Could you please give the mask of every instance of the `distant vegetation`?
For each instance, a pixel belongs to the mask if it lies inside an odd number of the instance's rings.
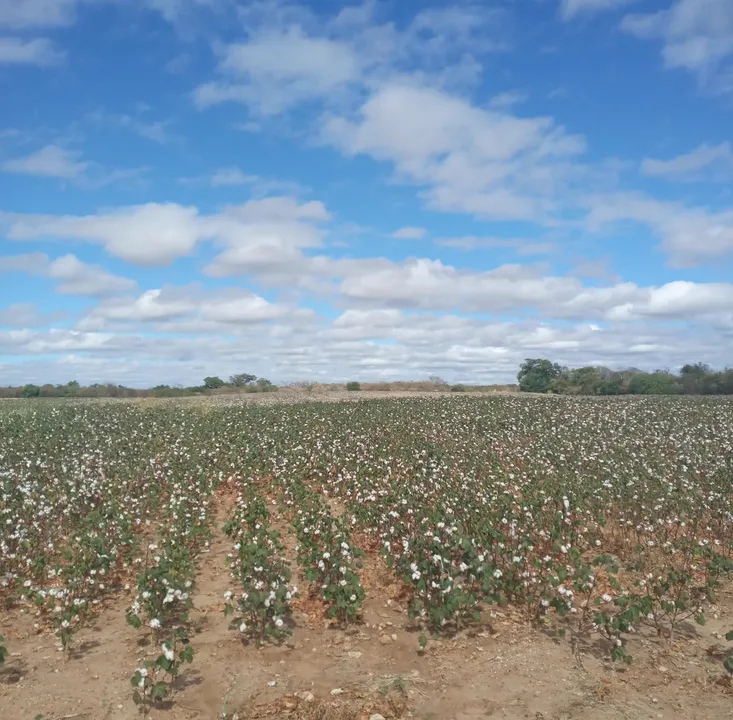
[[[279,387],[268,380],[251,374],[243,373],[232,375],[225,381],[217,376],[206,376],[200,385],[187,387],[164,385],[143,389],[132,388],[112,383],[98,383],[84,387],[75,381],[60,385],[48,384],[41,385],[31,384],[15,387],[0,387],[0,398],[134,398],[157,397],[182,397],[200,395],[275,392]],[[311,392],[327,392],[335,390],[359,391],[398,392],[483,392],[517,390],[516,385],[451,385],[438,376],[431,376],[427,381],[405,381],[370,383],[351,381],[345,384],[322,384],[308,379],[288,383],[284,387],[291,390]]]
[[[726,395],[733,394],[733,367],[717,372],[704,363],[685,364],[676,375],[666,370],[647,372],[632,368],[615,372],[605,367],[587,366],[571,370],[547,359],[529,358],[523,362],[517,376],[520,391],[529,392],[577,395]]]
[[[265,378],[259,378],[250,374],[231,375],[227,383],[217,376],[206,377],[200,386],[179,387],[167,385],[160,385],[145,389],[137,389],[111,383],[83,386],[75,381],[60,385],[46,384],[42,385],[30,384],[18,387],[0,387],[0,398],[35,398],[39,397],[58,398],[68,397],[73,398],[118,398],[159,397],[181,397],[204,394],[214,394],[230,392],[244,392],[251,393],[276,391],[278,387]]]
[[[490,385],[450,384],[438,376],[431,376],[427,381],[404,381],[368,383],[353,380],[343,385],[318,383],[312,380],[304,380],[288,383],[286,389],[319,393],[337,390],[383,392],[435,392],[472,393],[506,391],[599,396],[628,395],[733,395],[733,367],[717,372],[704,363],[685,364],[676,375],[664,369],[648,372],[633,368],[615,371],[601,366],[589,366],[572,369],[542,358],[528,358],[523,362],[517,375],[518,385]],[[278,391],[278,387],[267,379],[244,373],[231,375],[227,381],[217,376],[205,377],[201,385],[187,387],[164,385],[143,389],[132,388],[112,383],[83,386],[74,381],[61,385],[46,384],[42,385],[30,384],[18,387],[0,387],[0,398],[116,398],[175,397],[216,394],[261,393]]]

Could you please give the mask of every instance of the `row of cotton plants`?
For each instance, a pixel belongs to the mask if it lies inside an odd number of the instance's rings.
[[[184,612],[186,600],[164,601],[172,589],[186,596],[200,550],[207,545],[211,524],[210,500],[220,483],[231,481],[240,492],[227,527],[233,542],[232,567],[236,582],[229,604],[245,635],[288,631],[293,590],[280,536],[268,508],[274,498],[297,535],[298,557],[311,589],[323,597],[333,617],[343,622],[357,620],[365,597],[359,576],[360,550],[381,555],[406,590],[410,615],[430,633],[451,632],[482,619],[485,612],[504,605],[530,621],[568,634],[575,650],[592,634],[605,638],[615,659],[628,659],[636,634],[648,627],[672,642],[683,621],[705,622],[731,569],[733,554],[733,404],[729,399],[649,398],[442,397],[351,403],[306,403],[282,406],[102,403],[7,404],[0,414],[0,596],[25,602],[38,617],[39,631],[47,627],[58,632],[60,642],[126,584],[138,584],[135,616],[163,645],[168,637],[167,605]]]
[[[133,700],[145,709],[170,697],[175,688],[175,681],[183,664],[192,662],[194,653],[190,640],[190,618],[196,581],[196,561],[199,553],[209,547],[212,534],[212,496],[220,478],[200,470],[194,475],[190,469],[173,460],[160,465],[164,472],[157,486],[165,488],[167,497],[160,505],[155,540],[147,545],[145,551],[135,562],[139,570],[137,577],[137,595],[127,611],[128,622],[136,629],[144,628],[152,655],[132,676]]]
[[[284,479],[275,481],[275,485],[282,489],[282,501],[291,514],[291,520],[297,534],[297,562],[303,569],[304,575],[313,591],[320,595],[327,607],[327,616],[342,626],[357,620],[365,597],[359,574],[363,552],[352,544],[349,522],[343,518],[335,517],[323,496],[313,491],[300,478],[289,482]]]
[[[229,555],[229,564],[232,578],[236,584],[235,589],[226,592],[225,615],[232,618],[232,624],[244,638],[263,642],[267,639],[278,641],[291,634],[292,603],[299,589],[291,584],[291,570],[284,556],[284,550],[279,533],[271,528],[271,515],[259,490],[251,480],[238,482],[239,491],[232,512],[223,529],[233,543],[232,551]]]

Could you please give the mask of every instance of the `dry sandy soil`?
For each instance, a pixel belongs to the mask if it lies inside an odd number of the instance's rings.
[[[488,611],[479,627],[449,639],[431,641],[424,653],[419,652],[417,635],[400,603],[400,586],[378,558],[368,557],[362,577],[368,596],[362,624],[348,632],[326,626],[317,603],[303,601],[295,615],[297,625],[290,641],[280,647],[245,645],[223,616],[223,594],[229,587],[226,557],[231,544],[219,529],[208,552],[200,555],[192,637],[196,655],[181,677],[171,707],[153,710],[149,717],[175,719],[292,718],[296,720],[368,720],[372,717],[468,720],[491,718],[563,720],[573,718],[623,719],[660,718],[716,719],[732,717],[733,699],[717,651],[727,644],[721,638],[733,624],[733,594],[721,593],[720,605],[706,626],[691,628],[672,646],[655,637],[640,638],[629,647],[636,660],[627,670],[607,662],[603,648],[592,645],[575,661],[567,643],[530,629],[510,612]],[[31,720],[41,713],[45,719],[131,720],[140,716],[131,698],[130,676],[147,654],[137,634],[125,621],[125,608],[133,598],[124,593],[104,608],[93,625],[80,631],[68,661],[56,650],[52,633],[34,634],[33,619],[16,607],[0,612],[0,630],[11,654],[0,674],[0,719]],[[286,535],[287,552],[292,555],[295,539]],[[225,517],[227,500],[220,499],[219,516]]]

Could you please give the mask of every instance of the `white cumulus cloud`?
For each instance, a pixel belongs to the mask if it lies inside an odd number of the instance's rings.
[[[703,84],[719,91],[733,90],[729,77],[718,73],[733,55],[733,4],[728,0],[675,0],[669,8],[653,13],[632,14],[623,19],[622,28],[640,38],[662,41],[662,57],[666,68],[682,68],[695,73]]]
[[[700,171],[711,166],[718,165],[726,167],[733,167],[733,152],[730,142],[724,142],[718,145],[713,146],[703,144],[691,151],[666,160],[646,158],[642,161],[641,168],[642,173],[649,176],[668,178],[689,178],[698,176]],[[710,177],[709,173],[706,178]]]
[[[17,37],[0,37],[0,65],[25,65],[48,66],[57,64],[64,60],[64,53],[56,48],[55,44],[47,38],[35,38],[27,40]]]

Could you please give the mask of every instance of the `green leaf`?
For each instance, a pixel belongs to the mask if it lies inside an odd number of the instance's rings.
[[[729,673],[733,674],[733,654],[727,656],[723,662],[724,667]]]
[[[155,683],[151,691],[151,699],[156,702],[162,700],[167,696],[168,692],[168,684],[165,682],[160,681],[160,682]]]
[[[698,614],[695,619],[698,624],[702,626],[704,626],[706,622],[706,617],[702,614]]]
[[[135,629],[139,629],[142,625],[142,622],[140,618],[136,615],[132,615],[128,616],[128,623],[134,627]]]

